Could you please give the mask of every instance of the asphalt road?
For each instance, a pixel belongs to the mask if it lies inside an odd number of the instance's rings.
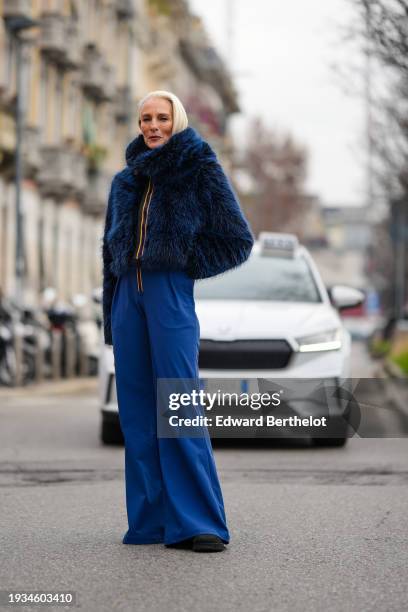
[[[408,609],[408,438],[351,438],[344,449],[316,449],[304,444],[275,443],[266,448],[218,447],[215,452],[232,540],[225,553],[210,555],[167,549],[162,545],[126,546],[121,543],[126,524],[123,472],[123,447],[103,448],[99,441],[99,410],[95,395],[95,381],[86,380],[78,384],[48,385],[22,392],[0,390],[0,589],[75,590],[78,605],[85,611],[211,611],[216,610],[287,611],[400,611]],[[376,410],[376,427],[384,421],[384,432],[390,424],[389,410]]]

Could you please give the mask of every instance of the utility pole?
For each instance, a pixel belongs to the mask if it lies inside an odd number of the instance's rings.
[[[366,133],[367,153],[366,188],[366,203],[372,216],[374,212],[374,204],[375,198],[374,194],[373,159],[374,148],[373,143],[373,123],[372,100],[372,76],[370,40],[371,26],[371,9],[370,4],[368,1],[365,5],[366,31],[365,67],[365,90],[366,112]]]
[[[237,74],[236,70],[234,37],[235,33],[236,11],[238,0],[225,0],[225,39],[226,43],[225,48],[226,62],[231,79],[235,81]],[[227,148],[228,166],[229,166],[228,171],[231,173],[236,162],[236,140],[233,133],[232,117],[228,114],[226,117],[225,129],[225,133],[228,144]]]
[[[234,0],[226,0],[226,44],[227,58],[230,68],[231,72],[233,73],[232,59],[234,50],[233,46],[233,42],[234,28],[233,30],[235,16],[234,11],[235,7],[234,6]]]
[[[22,16],[18,14],[14,15],[9,12],[4,19],[6,28],[11,35],[15,44],[16,62],[16,100],[15,123],[16,135],[15,158],[15,209],[16,231],[15,269],[16,279],[16,286],[15,297],[17,305],[21,308],[23,304],[23,283],[25,270],[24,257],[23,224],[21,189],[23,177],[23,163],[22,152],[23,130],[24,115],[23,76],[23,50],[24,40],[21,36],[22,32],[38,25],[38,22],[28,17]]]
[[[234,56],[233,41],[234,8],[234,0],[226,0],[226,58],[228,69],[233,78],[234,68],[233,60]],[[227,114],[226,118],[225,131],[229,145],[228,161],[230,165],[232,164],[231,153],[233,147],[232,143],[231,126],[231,121]]]
[[[23,50],[24,40],[21,36],[22,32],[36,26],[38,22],[28,17],[8,12],[4,19],[5,25],[15,43],[16,59],[16,100],[15,123],[16,129],[15,164],[15,211],[16,233],[15,268],[15,300],[17,308],[13,310],[13,325],[16,360],[16,367],[14,384],[18,386],[22,384],[23,372],[22,373],[23,358],[22,341],[20,319],[22,312],[24,296],[24,285],[25,265],[23,231],[22,196],[23,165],[22,150],[24,111],[23,86]]]
[[[25,268],[23,227],[22,194],[23,166],[22,151],[23,129],[24,114],[22,90],[23,90],[23,42],[20,37],[19,31],[15,31],[14,34],[16,54],[16,136],[15,163],[15,190],[16,204],[15,208],[16,222],[16,250],[15,254],[16,300],[18,307],[22,309],[24,297],[24,277],[26,272]]]
[[[395,247],[395,299],[395,306],[394,308],[396,320],[404,318],[405,299],[406,257],[407,219],[406,211],[407,203],[405,198],[399,198],[392,207],[394,214],[394,220],[395,238],[396,242]]]
[[[397,321],[404,317],[406,280],[406,239],[407,227],[406,202],[404,198],[389,200],[392,245],[394,256],[394,267],[393,278],[389,280],[393,285],[393,313]],[[371,4],[367,0],[364,4],[365,8],[366,30],[366,58],[365,81],[367,150],[367,204],[371,218],[374,219],[376,211],[376,206],[374,190],[374,172],[373,165],[374,151],[372,101],[372,88],[371,51],[370,47],[371,37]]]

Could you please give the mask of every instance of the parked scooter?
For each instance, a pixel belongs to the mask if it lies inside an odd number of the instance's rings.
[[[12,385],[15,379],[16,367],[16,358],[14,346],[12,327],[12,315],[10,305],[6,303],[5,297],[1,296],[0,301],[0,384],[9,386]]]
[[[38,350],[42,350],[46,354],[49,347],[49,341],[47,327],[41,319],[39,312],[32,308],[19,309],[12,299],[6,298],[0,292],[0,385],[14,386],[17,380],[18,372],[17,340],[20,340],[21,368],[21,381],[23,385],[33,382],[36,377],[36,362]],[[46,370],[46,359],[44,365]]]

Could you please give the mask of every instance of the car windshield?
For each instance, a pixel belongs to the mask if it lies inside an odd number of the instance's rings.
[[[217,276],[200,280],[195,282],[194,295],[196,299],[221,300],[262,300],[317,303],[323,301],[308,264],[304,257],[289,258],[265,256],[253,253],[248,260],[239,267]]]

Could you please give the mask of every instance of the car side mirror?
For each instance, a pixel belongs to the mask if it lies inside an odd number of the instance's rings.
[[[352,287],[347,286],[343,285],[334,285],[328,289],[329,296],[333,304],[339,311],[358,306],[364,302],[365,298],[365,294],[361,291]]]

